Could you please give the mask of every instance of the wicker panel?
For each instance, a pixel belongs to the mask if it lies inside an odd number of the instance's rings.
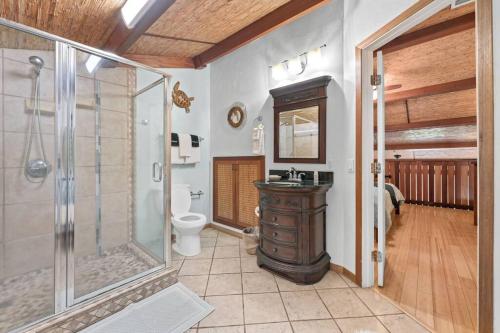
[[[386,85],[390,85],[401,84],[401,88],[389,91],[392,92],[405,91],[418,88],[475,77],[476,72],[475,59],[475,29],[470,29],[461,32],[403,49],[395,52],[389,53],[384,56],[385,75]]]
[[[215,184],[217,189],[217,214],[219,217],[231,220],[233,219],[233,212],[234,208],[233,203],[234,199],[233,186],[233,168],[232,164],[221,163],[216,165],[217,179],[217,183]]]
[[[77,1],[63,0],[4,0],[0,2],[0,16],[4,18],[55,34],[82,43],[96,47],[102,47],[117,24],[121,19],[121,15],[118,15],[120,9],[126,0]]]
[[[244,226],[256,226],[258,223],[258,219],[255,214],[254,211],[258,204],[259,197],[257,188],[254,186],[253,181],[259,179],[259,166],[256,162],[252,164],[239,164],[239,174],[238,195],[239,193],[238,209],[239,219],[238,224]]]

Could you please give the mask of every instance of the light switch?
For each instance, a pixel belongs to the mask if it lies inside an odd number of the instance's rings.
[[[355,171],[355,166],[354,159],[348,159],[347,162],[347,167],[348,173],[354,173]]]

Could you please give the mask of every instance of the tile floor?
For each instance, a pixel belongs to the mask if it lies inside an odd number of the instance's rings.
[[[344,277],[331,271],[319,282],[314,285],[297,285],[258,267],[255,256],[247,254],[240,239],[208,228],[202,231],[202,252],[196,257],[183,257],[174,253],[174,265],[179,269],[178,280],[215,307],[215,311],[190,330],[190,333],[316,333],[385,332],[398,333],[429,332],[391,303],[371,289],[361,289]]]

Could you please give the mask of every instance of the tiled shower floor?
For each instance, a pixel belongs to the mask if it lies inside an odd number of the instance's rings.
[[[53,299],[54,295],[53,276],[53,268],[34,271],[0,281],[0,332],[5,332],[51,314],[54,307]],[[94,255],[78,258],[75,267],[75,295],[84,295],[95,290],[133,276],[154,267],[154,261],[146,259],[144,255],[140,255],[128,245],[123,245],[107,251],[100,257]]]

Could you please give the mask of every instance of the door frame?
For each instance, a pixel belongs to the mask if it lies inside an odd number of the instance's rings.
[[[493,31],[492,0],[476,0],[476,54],[477,88],[478,144],[479,157],[478,162],[478,215],[481,221],[478,226],[478,275],[478,333],[493,332],[493,268],[494,190],[494,183],[490,180],[494,179],[494,121],[493,68]],[[356,129],[355,176],[356,240],[356,282],[359,286],[365,281],[370,258],[363,259],[365,240],[363,234],[363,175],[366,170],[367,161],[363,157],[363,128],[366,121],[363,109],[363,92],[369,84],[363,80],[363,68],[368,68],[369,63],[363,58],[363,54],[378,41],[395,31],[397,27],[409,22],[420,12],[429,8],[440,1],[420,0],[401,14],[357,45],[355,52],[356,62]]]

